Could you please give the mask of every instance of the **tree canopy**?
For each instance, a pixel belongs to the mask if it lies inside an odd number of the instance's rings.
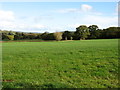
[[[87,35],[90,35],[88,27],[86,25],[82,25],[78,27],[77,26],[75,34],[79,39],[83,40],[89,36]]]
[[[49,33],[50,32],[38,33],[31,33],[19,32],[4,30],[0,30],[0,31],[2,34],[2,40],[17,40],[30,39],[34,39],[49,40],[58,40],[56,41],[63,40],[77,40],[92,39],[107,39],[116,38],[120,38],[120,27],[109,27],[105,29],[98,29],[100,28],[96,25],[91,25],[88,27],[85,25],[81,25],[75,29],[77,30],[75,31],[69,31],[69,30],[61,32]]]

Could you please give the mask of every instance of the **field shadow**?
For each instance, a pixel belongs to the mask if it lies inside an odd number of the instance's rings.
[[[16,84],[10,83],[12,84],[4,84],[2,90],[4,90],[8,88],[12,88],[10,89],[15,88],[71,88],[71,87],[65,84],[61,83],[47,83],[40,85],[39,85],[32,83],[14,83]]]

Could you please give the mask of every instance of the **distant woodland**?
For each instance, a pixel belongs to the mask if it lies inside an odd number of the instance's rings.
[[[75,29],[77,30],[75,31],[71,31],[67,30],[62,32],[57,32],[51,33],[47,32],[41,33],[33,33],[29,32],[31,33],[21,32],[17,32],[10,30],[11,31],[7,30],[0,30],[1,34],[2,33],[1,37],[3,41],[16,40],[30,40],[34,39],[45,40],[58,40],[56,41],[65,40],[78,40],[93,39],[107,39],[120,38],[120,27],[109,27],[105,29],[98,29],[100,28],[96,25],[91,25],[88,27],[85,25],[81,25]]]

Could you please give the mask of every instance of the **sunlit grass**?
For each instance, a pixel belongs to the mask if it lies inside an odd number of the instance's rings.
[[[100,39],[102,40],[91,40],[75,41],[47,42],[13,42],[3,43],[3,65],[2,69],[3,75],[3,79],[9,81],[3,82],[3,86],[5,87],[12,88],[32,88],[30,87],[36,88],[34,87],[43,88],[94,88],[117,88],[118,86],[118,39],[104,39],[106,40]]]

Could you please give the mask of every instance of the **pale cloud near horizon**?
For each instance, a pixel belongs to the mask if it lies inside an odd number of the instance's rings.
[[[14,21],[15,19],[14,13],[12,11],[8,11],[0,10],[0,21]]]
[[[10,11],[0,10],[0,29],[5,30],[16,30],[20,31],[21,29],[21,31],[28,30],[28,32],[31,32],[31,30],[38,30],[43,29],[44,31],[45,27],[46,26],[39,24],[31,24],[33,25],[28,24],[24,24],[24,22],[22,23],[17,23],[21,20],[20,19],[15,17],[15,13],[12,11]]]
[[[93,15],[87,15],[84,19],[83,17],[83,22],[87,22],[87,24],[91,23],[89,24],[95,24],[99,26],[99,28],[106,28],[114,26],[116,26],[117,28],[118,24],[117,26],[118,22],[118,17],[116,16],[112,17],[106,16],[99,16],[95,15],[97,16]]]
[[[8,11],[0,10],[0,29],[3,29],[8,27],[11,28],[16,26],[13,24],[15,19],[14,13],[12,11]]]
[[[0,29],[5,30],[13,30],[17,31],[34,32],[44,32],[48,30],[48,32],[53,32],[63,30],[67,30],[65,29],[69,30],[69,29],[73,30],[80,25],[84,25],[83,24],[88,26],[94,24],[99,26],[99,28],[106,28],[112,26],[117,26],[118,22],[118,17],[116,16],[113,17],[101,15],[103,14],[100,12],[96,12],[92,6],[85,4],[83,4],[79,7],[81,8],[69,8],[56,11],[59,13],[68,13],[69,16],[69,13],[77,12],[78,13],[84,13],[84,16],[80,17],[82,18],[77,17],[76,19],[76,23],[72,24],[69,24],[69,21],[68,24],[68,25],[61,26],[57,25],[59,26],[53,26],[55,25],[52,26],[43,24],[38,22],[41,18],[36,17],[31,17],[24,18],[22,19],[17,17],[15,13],[16,12],[4,10],[0,9]],[[42,17],[43,22],[45,20],[48,20],[52,17],[48,16],[46,16]],[[36,18],[36,23],[31,21],[34,21],[35,19]],[[25,23],[24,24],[25,18],[27,22]],[[31,25],[29,22],[30,21],[33,23]]]
[[[97,26],[101,29],[104,29],[110,27],[115,27],[113,26],[117,27],[118,25],[118,17],[117,16],[111,17],[100,16],[94,15],[87,15],[83,17],[80,21],[80,23],[76,23],[71,25],[68,25],[68,27],[73,28],[75,28],[81,25],[87,25],[85,26],[95,25],[99,25]]]

